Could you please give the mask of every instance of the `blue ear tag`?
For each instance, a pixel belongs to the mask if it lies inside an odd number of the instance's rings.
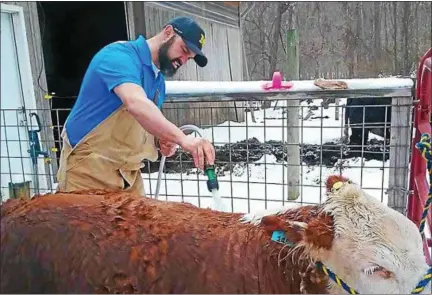
[[[283,239],[286,239],[285,233],[282,231],[274,231],[272,235],[272,240],[278,242],[283,242]]]
[[[287,238],[284,232],[282,231],[275,231],[272,233],[272,237],[271,240],[279,243],[291,246],[293,246],[293,245]]]

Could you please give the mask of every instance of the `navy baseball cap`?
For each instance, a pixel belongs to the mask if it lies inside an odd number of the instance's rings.
[[[190,18],[182,16],[171,19],[167,25],[171,25],[176,33],[181,36],[187,47],[196,54],[194,58],[195,62],[201,67],[205,67],[208,61],[207,58],[202,51],[203,46],[205,42],[205,34],[202,28],[198,24],[197,22]]]

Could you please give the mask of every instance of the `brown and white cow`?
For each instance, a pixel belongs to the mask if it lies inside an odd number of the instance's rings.
[[[29,201],[8,200],[1,208],[1,293],[215,293],[340,293],[347,293],[332,282],[322,270],[316,268],[314,262],[319,261],[331,269],[351,287],[364,294],[409,294],[428,269],[423,254],[421,237],[415,225],[401,214],[390,209],[362,191],[354,184],[345,182],[336,191],[330,192],[325,204],[284,208],[275,212],[263,212],[249,215],[221,212],[198,208],[190,204],[132,197],[126,193],[95,191],[50,194],[36,197]],[[271,236],[274,230],[281,230],[294,245],[288,246],[272,241]],[[335,181],[340,184],[338,177],[327,181],[330,188]],[[423,293],[430,293],[430,283]]]

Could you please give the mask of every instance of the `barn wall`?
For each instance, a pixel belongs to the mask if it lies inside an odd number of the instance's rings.
[[[49,146],[45,143],[54,143],[53,130],[48,126],[52,126],[50,107],[50,101],[44,98],[47,88],[43,53],[42,48],[41,32],[39,24],[39,18],[37,8],[37,2],[30,2],[24,1],[20,2],[8,1],[3,1],[0,3],[19,6],[23,8],[26,32],[29,51],[34,91],[36,101],[37,111],[41,120],[42,128],[40,135],[42,150],[48,150],[52,159],[56,157],[55,152],[50,151],[54,146]],[[52,168],[55,175],[57,169],[57,165],[56,161],[52,161]],[[46,164],[46,172],[48,173],[49,166]]]
[[[148,38],[158,33],[171,18],[182,15],[190,16],[197,20],[206,32],[206,40],[203,51],[207,54],[209,62],[205,68],[198,67],[194,62],[190,62],[180,70],[172,79],[186,81],[241,81],[243,76],[242,53],[238,7],[220,2],[126,2],[127,13],[134,13],[129,16],[129,27],[132,39],[142,35]],[[194,103],[193,105],[185,103],[164,103],[163,111],[167,118],[178,125],[195,124],[200,126],[210,124],[218,124],[227,120],[238,121],[244,121],[243,102],[217,102],[213,103]]]

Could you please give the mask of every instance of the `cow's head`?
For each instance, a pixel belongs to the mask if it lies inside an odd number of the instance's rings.
[[[400,213],[388,207],[363,191],[356,185],[345,179],[332,176],[327,180],[328,190],[328,199],[318,207],[306,207],[264,216],[250,220],[265,227],[269,231],[279,230],[285,232],[287,238],[295,244],[291,251],[301,250],[306,257],[314,262],[321,262],[330,269],[350,286],[361,294],[409,294],[426,273],[429,268],[425,261],[421,237],[418,229],[413,222]],[[329,293],[347,293],[330,280]],[[422,292],[431,294],[431,282]]]

